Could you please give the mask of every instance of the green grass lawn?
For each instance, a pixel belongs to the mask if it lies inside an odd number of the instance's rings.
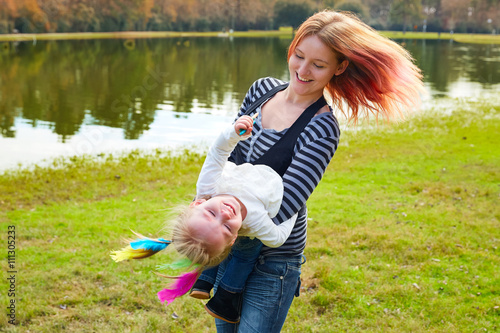
[[[308,262],[303,266],[301,296],[295,299],[283,328],[283,332],[494,332],[500,330],[500,209],[500,149],[497,141],[500,130],[500,106],[481,101],[468,103],[445,115],[439,110],[426,112],[398,125],[344,131],[339,148],[322,181],[309,201],[308,243],[305,253]],[[0,332],[213,332],[215,328],[212,318],[205,312],[202,301],[184,297],[165,308],[155,294],[167,284],[166,280],[152,273],[156,265],[167,262],[176,256],[171,252],[141,261],[114,263],[108,253],[123,246],[123,238],[131,236],[130,229],[157,237],[170,208],[193,197],[195,182],[204,157],[187,151],[179,156],[159,151],[148,155],[136,152],[123,156],[88,157],[54,161],[52,166],[10,171],[0,174],[0,218],[4,248],[0,297],[3,313],[0,317]],[[8,294],[7,239],[9,225],[15,226],[16,245],[15,274],[16,326],[8,325],[7,306],[11,298]]]

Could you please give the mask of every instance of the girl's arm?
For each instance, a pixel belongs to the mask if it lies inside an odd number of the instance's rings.
[[[225,164],[230,154],[239,141],[247,139],[251,134],[253,120],[247,116],[242,116],[234,124],[224,129],[209,149],[205,160],[199,175],[196,187],[197,189],[197,197],[204,195],[214,195],[214,187],[217,181],[220,177]],[[238,133],[243,129],[246,130],[245,134],[240,136]]]
[[[258,216],[255,213],[251,220],[257,222],[246,226],[246,232],[239,233],[241,235],[258,238],[265,245],[269,247],[279,247],[287,240],[293,228],[298,215],[298,214],[293,215],[292,217],[279,225],[275,224],[272,219],[268,216],[266,211],[262,209],[258,214],[262,216]]]

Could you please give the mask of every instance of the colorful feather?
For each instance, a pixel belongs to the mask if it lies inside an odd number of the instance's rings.
[[[131,242],[129,245],[118,251],[111,252],[111,256],[114,261],[119,262],[124,260],[133,259],[142,259],[153,255],[160,251],[164,250],[171,242],[162,238],[154,239],[145,238],[141,238]]]
[[[165,249],[171,242],[171,241],[163,239],[164,238],[152,239],[147,238],[145,239],[139,239],[132,242],[130,242],[130,246],[135,250],[142,249],[158,252]]]
[[[188,268],[192,266],[194,266],[193,265],[192,261],[186,258],[179,260],[169,264],[157,265],[156,268],[158,270],[168,270],[166,269],[172,270],[176,270]],[[199,265],[195,265],[195,267],[197,266]]]
[[[200,273],[197,269],[190,272],[182,274],[181,276],[177,277],[175,282],[167,288],[164,289],[158,292],[158,298],[162,303],[167,302],[168,306],[174,299],[179,297],[187,293],[192,287],[196,281]]]

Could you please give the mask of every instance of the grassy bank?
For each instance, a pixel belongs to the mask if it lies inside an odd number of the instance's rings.
[[[237,31],[232,33],[212,32],[185,32],[163,31],[158,32],[150,31],[137,31],[115,32],[78,33],[50,33],[28,34],[0,34],[0,41],[22,41],[45,40],[71,40],[94,39],[128,39],[151,38],[193,37],[272,37],[280,37],[278,36],[292,37],[292,31],[284,29],[285,30],[263,31],[251,31],[241,32]]]
[[[500,35],[482,34],[473,34],[457,33],[449,34],[451,33],[415,32],[408,32],[404,33],[400,31],[381,31],[381,34],[389,38],[394,39],[421,39],[434,40],[438,39],[447,40],[452,40],[456,42],[462,43],[485,44],[500,44]]]
[[[400,125],[344,132],[341,145],[321,183],[309,202],[310,223],[308,231],[307,262],[303,267],[301,296],[293,302],[283,332],[492,332],[500,330],[500,231],[498,206],[500,198],[500,157],[497,137],[500,132],[500,106],[476,102],[444,116],[440,110],[416,117]],[[206,314],[201,301],[185,297],[164,308],[156,298],[156,292],[164,287],[165,280],[151,273],[155,265],[168,261],[172,253],[145,260],[118,264],[111,261],[108,251],[122,247],[121,238],[130,236],[130,229],[153,235],[160,229],[170,207],[193,197],[195,180],[204,157],[189,152],[177,158],[159,151],[148,156],[136,152],[122,157],[81,158],[55,161],[52,167],[6,172],[0,176],[0,194],[2,239],[6,245],[8,225],[16,227],[16,326],[8,325],[5,307],[8,303],[7,260],[2,260],[1,301],[0,332],[201,332],[216,331],[211,317]]]
[[[93,39],[126,39],[149,38],[193,37],[292,37],[292,32],[288,29],[268,31],[237,31],[232,33],[210,32],[171,32],[167,31],[161,32],[148,32],[140,31],[118,32],[80,33],[55,33],[33,34],[0,34],[0,42],[25,41],[48,40],[70,40]],[[396,39],[424,39],[433,40],[438,39],[449,40],[464,43],[500,44],[500,35],[447,33],[439,33],[408,32],[404,33],[399,31],[381,31],[381,33],[389,38]]]

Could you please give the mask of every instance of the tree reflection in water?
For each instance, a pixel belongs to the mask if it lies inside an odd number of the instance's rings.
[[[160,109],[195,115],[201,113],[234,116],[249,86],[259,77],[272,76],[287,80],[286,50],[290,40],[274,38],[172,38],[167,39],[107,40],[62,41],[9,43],[7,47],[0,48],[0,130],[3,138],[16,139],[16,123],[28,124],[35,129],[49,129],[58,136],[58,141],[64,143],[81,131],[83,125],[96,125],[122,130],[123,141],[139,139],[154,123]],[[426,83],[434,96],[456,94],[451,91],[457,82],[471,84],[483,91],[500,90],[500,47],[496,45],[482,45],[462,44],[446,41],[405,40],[401,42],[414,56],[418,65],[423,71]]]

